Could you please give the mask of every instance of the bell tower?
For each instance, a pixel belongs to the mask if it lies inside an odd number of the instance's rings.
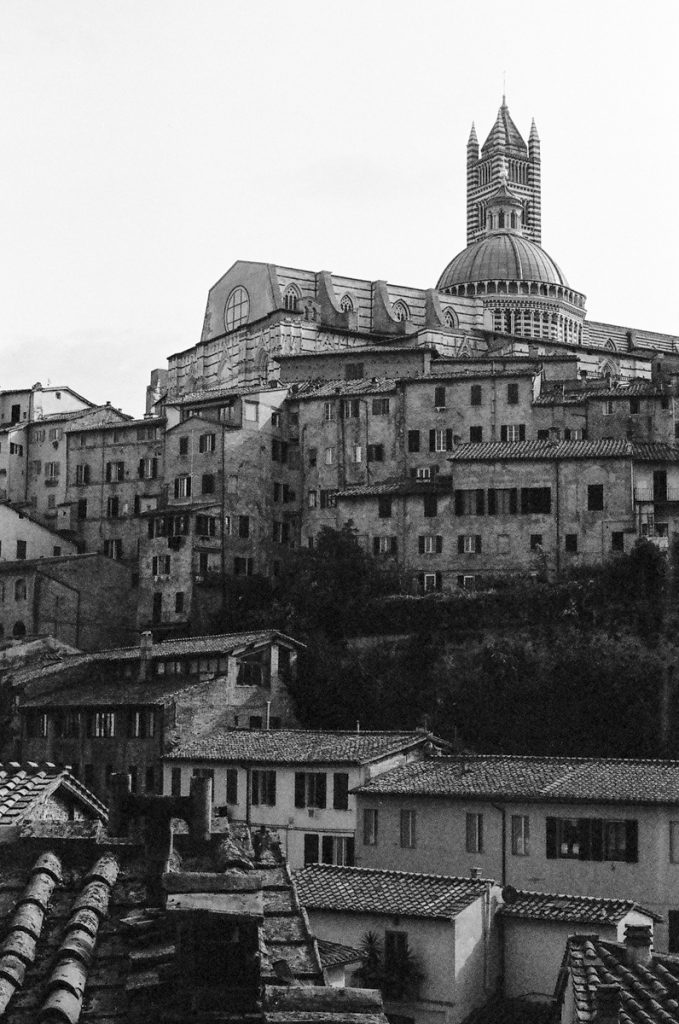
[[[541,203],[540,140],[533,120],[527,145],[513,122],[504,95],[495,122],[486,140],[480,150],[474,124],[467,145],[467,246],[483,237],[486,229],[488,202],[502,184],[508,185],[513,195],[521,201],[523,233],[533,242],[541,245]]]

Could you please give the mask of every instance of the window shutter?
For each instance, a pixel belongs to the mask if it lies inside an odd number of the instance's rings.
[[[424,592],[424,572],[420,572],[418,575],[418,584],[419,592],[422,593]]]
[[[391,554],[397,554],[398,546],[397,538],[392,536],[390,543],[390,548]]]
[[[510,491],[510,514],[517,514],[518,510],[518,492],[517,488],[512,488]]]
[[[597,831],[596,827],[598,824],[598,832],[601,837],[601,821],[584,818],[578,820],[579,859],[588,861],[592,859],[592,831]]]
[[[333,779],[333,808],[339,810],[348,810],[348,783],[349,777],[347,773],[341,772],[335,772]]]
[[[277,777],[275,769],[273,770],[268,772],[269,786],[269,795],[270,799],[269,804],[271,806],[275,806],[276,802],[276,781]]]
[[[596,861],[602,861],[604,853],[603,842],[603,831],[604,825],[602,819],[592,819],[590,823],[591,834],[590,835],[590,859]]]
[[[463,491],[459,490],[455,490],[454,501],[455,499],[455,515],[459,516],[463,515]]]
[[[458,535],[458,546],[457,544],[459,554],[464,554],[464,535]]]
[[[476,494],[476,515],[484,515],[485,493],[483,489],[477,489]]]
[[[436,535],[436,553],[442,553],[443,539],[442,535]]]
[[[501,442],[506,442],[507,440],[507,426],[502,424],[501,429]]]
[[[152,458],[151,469],[152,469],[151,476],[154,480],[157,478],[157,474],[158,462],[157,458]]]
[[[445,432],[446,446],[446,450],[451,451],[453,447],[453,432],[452,428],[447,428]]]
[[[411,468],[409,472],[410,472],[410,477],[416,480],[417,472],[415,468]]]
[[[179,497],[179,478],[175,478],[174,485],[174,497],[177,498]]]
[[[436,433],[435,429],[430,429],[429,434],[429,448],[430,452],[434,452],[436,444]]]
[[[435,573],[436,583],[436,590],[439,591],[442,589],[442,574],[439,570]]]
[[[144,476],[144,459],[140,459],[138,466],[138,476],[141,480]]]
[[[496,493],[495,489],[489,489],[487,497],[488,499],[488,504],[487,509],[488,515],[496,515]]]
[[[378,556],[379,552],[379,538],[374,536],[373,541],[373,554]]]
[[[626,820],[626,861],[630,863],[638,863],[638,822],[635,820]]]
[[[295,782],[294,791],[295,807],[305,807],[305,773],[301,772],[295,772]]]
[[[520,424],[519,427],[519,440],[521,441],[525,441],[525,432],[526,434],[525,424]]]
[[[322,851],[321,856],[321,863],[326,864],[334,864],[334,836],[323,835],[322,839],[322,843],[321,847]]]
[[[84,480],[85,484],[89,484],[90,480],[90,469],[89,465],[86,464],[84,467]]]
[[[412,430],[408,432],[408,448],[410,452],[419,452],[420,448],[420,434],[419,430]]]
[[[418,549],[420,554],[424,554],[425,548],[425,540],[424,536],[418,536]]]
[[[305,866],[309,864],[318,863],[319,859],[319,836],[316,834],[305,834],[304,839],[304,862]]]
[[[475,535],[475,549],[476,553],[482,553],[482,535]]]
[[[227,804],[235,804],[238,802],[237,789],[238,773],[236,768],[226,768],[226,800]]]
[[[557,836],[556,819],[552,817],[546,817],[546,859],[556,859],[557,855]]]
[[[327,781],[325,773],[318,773],[317,778],[317,807],[322,808],[326,808],[327,796]]]

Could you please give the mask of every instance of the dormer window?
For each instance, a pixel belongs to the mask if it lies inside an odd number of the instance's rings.
[[[290,285],[286,290],[283,297],[283,304],[285,309],[289,311],[297,311],[299,302],[301,297],[299,291],[295,285]]]
[[[408,308],[402,300],[397,300],[392,307],[392,315],[396,321],[400,322],[408,320],[410,315]]]
[[[227,300],[224,317],[226,331],[231,331],[247,322],[249,315],[249,297],[245,288],[238,286],[232,290]]]

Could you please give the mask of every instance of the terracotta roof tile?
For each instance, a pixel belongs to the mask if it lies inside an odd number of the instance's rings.
[[[375,395],[395,392],[397,382],[395,378],[382,377],[368,378],[321,380],[311,380],[300,383],[290,398],[301,400],[316,398],[328,398],[357,397],[363,395]],[[353,358],[359,358],[361,352],[357,352]],[[352,353],[348,353],[346,357],[351,358]]]
[[[22,763],[0,763],[0,825],[15,825],[31,817],[32,808],[38,803],[61,788],[86,807],[93,816],[104,820],[107,815],[106,806],[99,800],[65,769],[59,768],[50,763],[38,764],[32,762]]]
[[[312,909],[420,917],[450,919],[469,906],[487,890],[487,880],[366,868],[314,864],[298,870],[293,875],[300,900],[306,908]]]
[[[565,922],[592,925],[617,925],[631,910],[646,915],[653,921],[661,921],[659,916],[630,900],[518,890],[510,897],[505,897],[505,901],[498,912],[505,917],[558,922]]]
[[[679,761],[630,759],[582,758],[471,754],[433,757],[396,768],[380,775],[358,788],[357,792],[406,795],[423,795],[464,799],[478,798],[517,799],[544,802],[594,801],[604,803],[679,804]]]
[[[355,948],[327,940],[319,939],[317,941],[323,969],[340,966],[358,964],[362,961],[361,953]]]
[[[576,935],[568,939],[560,986],[570,983],[573,991],[575,1007],[575,1021],[588,1023],[596,1017],[597,993],[601,985],[618,985],[620,998],[620,1020],[626,1024],[675,1024],[679,1019],[679,958],[667,955],[653,954],[646,965],[628,962],[626,947],[622,944],[601,940],[595,935]],[[569,978],[564,977],[567,969]]]
[[[462,444],[455,447],[448,457],[449,461],[467,461],[538,460],[601,458],[629,458],[635,461],[679,462],[679,447],[661,442],[642,442],[600,439],[588,441],[540,441],[534,440],[514,442],[488,442],[477,444]]]
[[[213,760],[276,764],[323,763],[361,764],[423,743],[428,737],[422,732],[374,732],[299,730],[261,730],[221,729],[202,737],[183,743],[166,756],[170,759]]]

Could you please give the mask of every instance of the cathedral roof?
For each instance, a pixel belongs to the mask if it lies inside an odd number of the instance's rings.
[[[484,281],[525,281],[559,285],[569,287],[566,277],[555,262],[540,246],[514,231],[497,231],[473,243],[453,258],[442,273],[436,288],[443,291],[455,285]]]
[[[495,123],[482,147],[482,153],[485,157],[491,149],[500,146],[517,149],[527,153],[527,146],[511,117],[503,96],[503,101],[498,111]]]

